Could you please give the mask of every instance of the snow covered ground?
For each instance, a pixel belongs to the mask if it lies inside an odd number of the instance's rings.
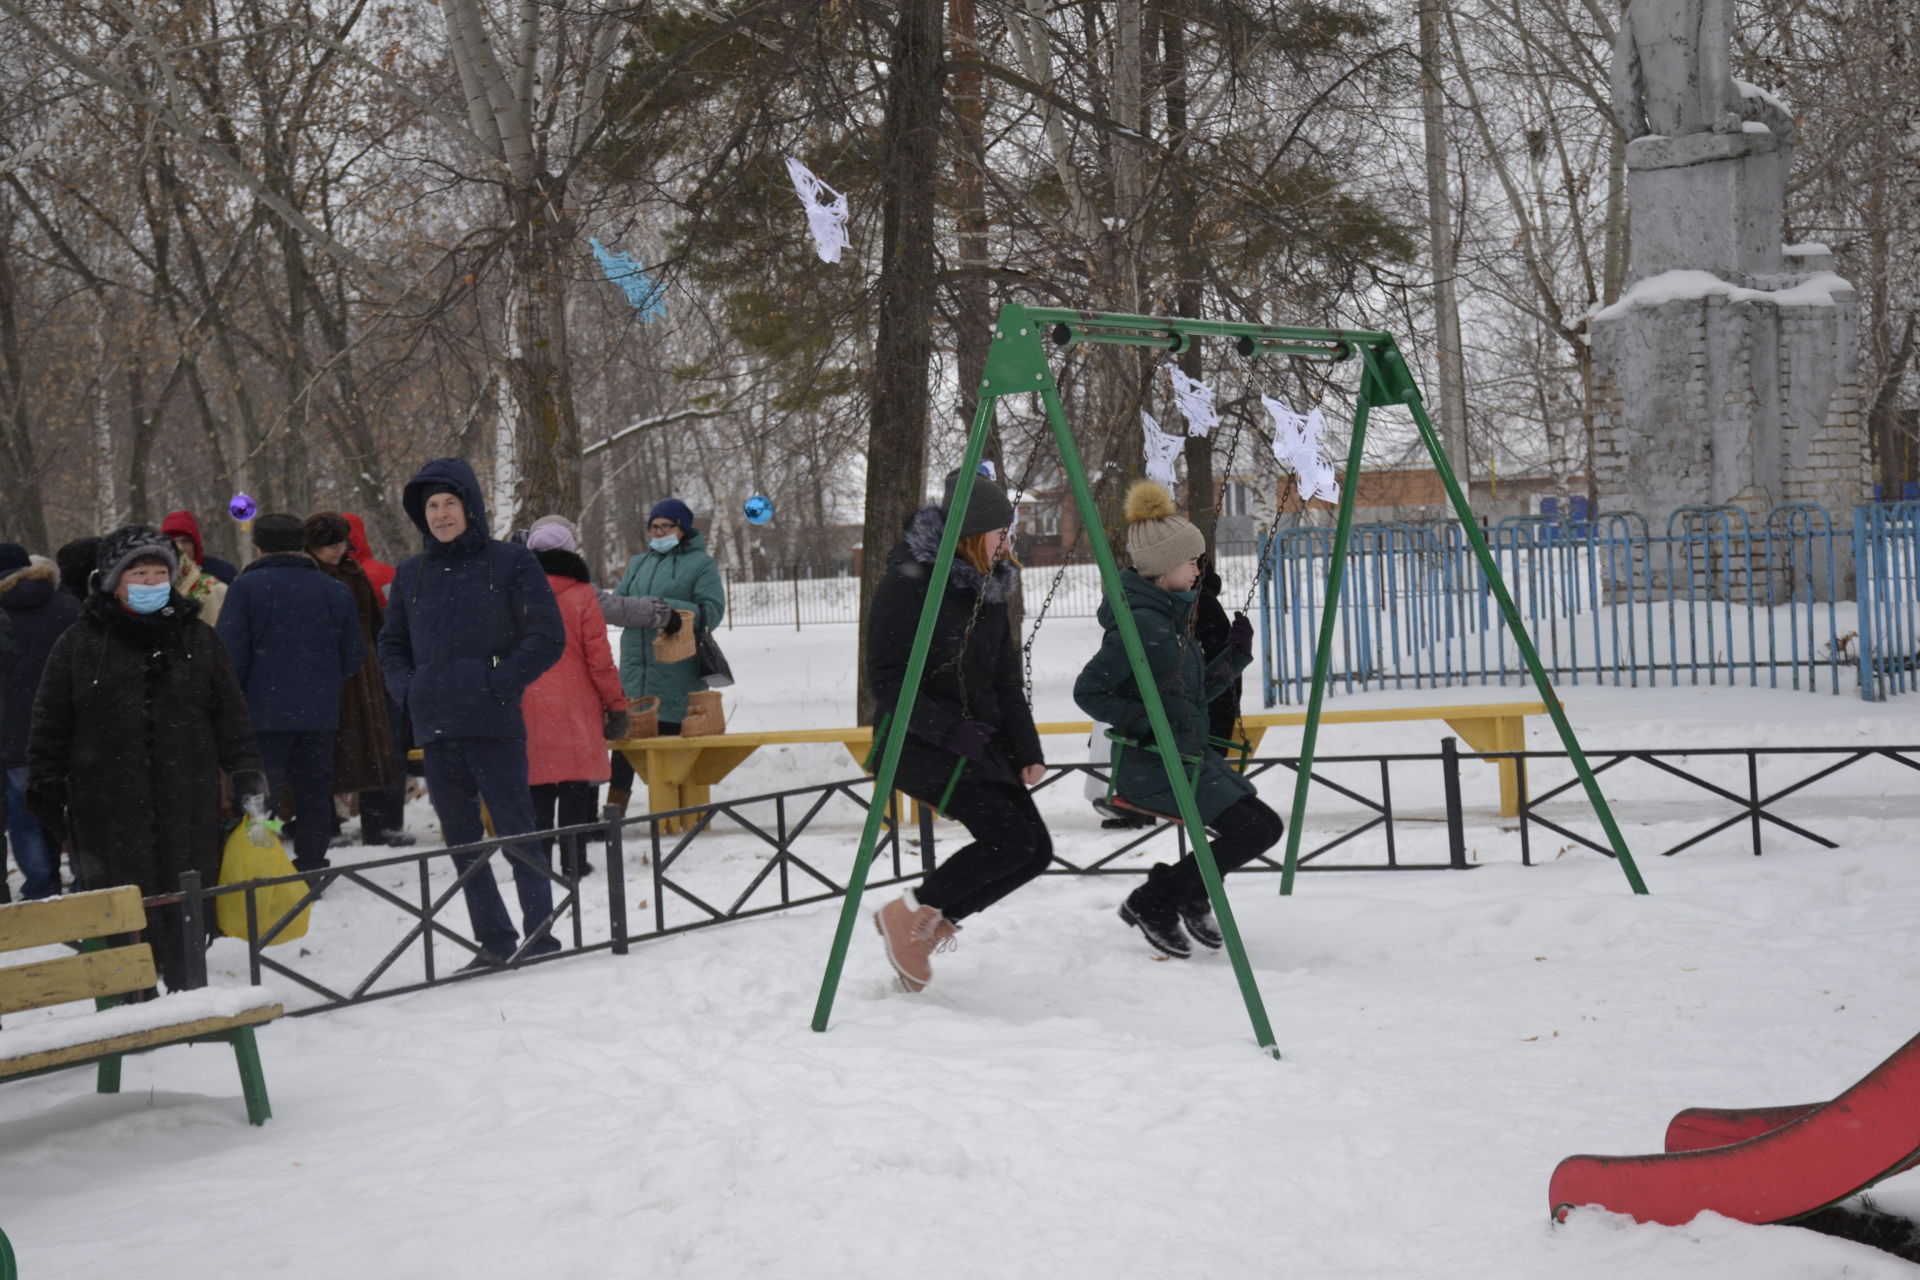
[[[579,957],[272,1025],[259,1036],[276,1118],[262,1130],[247,1126],[230,1052],[211,1045],[128,1060],[122,1096],[97,1097],[85,1070],[0,1086],[0,1217],[29,1279],[143,1276],[596,1277],[1138,1276],[1705,1277],[1900,1276],[1912,1267],[1866,1247],[1803,1231],[1701,1219],[1684,1228],[1643,1227],[1591,1212],[1549,1225],[1546,1178],[1565,1154],[1657,1150],[1667,1118],[1684,1106],[1801,1102],[1837,1094],[1920,1029],[1920,789],[1898,765],[1839,776],[1811,805],[1840,850],[1784,845],[1760,859],[1724,846],[1642,863],[1652,896],[1632,897],[1614,864],[1576,851],[1527,869],[1501,857],[1473,872],[1310,876],[1284,901],[1272,876],[1236,877],[1232,897],[1284,1059],[1258,1054],[1225,958],[1159,962],[1113,917],[1127,880],[1049,877],[971,923],[925,995],[898,994],[863,921],[826,1034],[808,1028],[837,913],[832,904],[635,945],[631,955]],[[1920,738],[1912,706],[1749,690],[1577,690],[1566,701],[1586,746],[1903,743]],[[851,722],[851,628],[731,632],[737,728]],[[362,889],[337,887],[314,914],[312,959],[371,962],[393,942],[380,907]],[[794,748],[757,754],[720,791],[737,796],[849,775],[839,748]],[[1075,718],[1065,688],[1091,644],[1091,623],[1047,627],[1034,656],[1040,718]],[[1323,751],[1432,750],[1441,726],[1329,727]],[[1062,853],[1081,857],[1113,844],[1063,792],[1053,808]],[[1879,1203],[1920,1218],[1919,1171],[1882,1185]],[[238,947],[222,941],[212,956],[215,983],[243,981]],[[1674,816],[1629,793],[1619,799],[1649,833]],[[1340,698],[1335,705],[1465,700],[1446,692]],[[1494,834],[1489,779],[1467,798]],[[632,866],[629,901],[651,894],[650,869]]]

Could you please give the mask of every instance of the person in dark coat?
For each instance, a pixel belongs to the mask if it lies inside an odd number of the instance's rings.
[[[84,537],[63,545],[55,552],[55,561],[58,568],[60,588],[79,601],[85,601],[90,592],[90,584],[97,562],[98,548],[102,539],[98,537]]]
[[[352,554],[352,526],[341,514],[328,512],[309,516],[304,527],[305,547],[323,573],[346,588],[354,601],[368,655],[341,687],[339,725],[335,740],[333,790],[338,795],[358,795],[364,844],[407,847],[415,842],[404,830],[404,773],[397,758],[389,718],[389,703],[376,649],[385,611],[378,591]]]
[[[29,810],[24,794],[28,782],[27,747],[34,700],[46,662],[56,641],[80,614],[80,602],[58,588],[59,573],[52,561],[31,557],[20,544],[0,543],[0,609],[10,624],[14,648],[6,668],[3,720],[0,724],[0,766],[5,768],[6,830],[14,859],[24,875],[21,897],[27,901],[56,895],[60,889],[58,848]]]
[[[1053,852],[1047,828],[1027,790],[1044,776],[1044,757],[1023,688],[1018,649],[1006,606],[1017,569],[1005,553],[1005,532],[1015,514],[1004,492],[983,475],[972,488],[893,785],[965,825],[973,839],[873,917],[903,988],[918,992],[931,981],[931,953],[950,944],[960,921],[996,903],[1046,870]],[[866,653],[876,712],[875,741],[880,742],[899,699],[957,475],[949,475],[942,507],[928,506],[910,516],[870,609]]]
[[[146,895],[177,891],[183,873],[196,871],[207,886],[216,881],[222,849],[221,771],[227,771],[236,807],[263,795],[266,782],[243,694],[219,638],[199,618],[199,608],[170,587],[179,567],[172,542],[148,526],[132,525],[102,539],[92,591],[75,622],[53,643],[37,693],[28,745],[28,804],[52,834],[68,840],[78,886],[91,890],[132,883]],[[186,967],[179,913],[170,907],[149,913],[148,922],[157,962],[170,987],[180,987]]]
[[[1176,514],[1172,497],[1162,485],[1145,480],[1133,484],[1126,497],[1127,545],[1132,566],[1120,574],[1126,605],[1131,611],[1203,824],[1209,829],[1212,854],[1222,876],[1272,848],[1284,831],[1279,815],[1261,802],[1251,781],[1233,770],[1209,742],[1209,704],[1227,689],[1252,659],[1253,628],[1243,614],[1229,626],[1229,646],[1208,663],[1194,634],[1194,610],[1204,539],[1196,527]],[[1104,632],[1101,648],[1077,678],[1073,697],[1083,711],[1138,745],[1122,749],[1113,773],[1115,794],[1143,809],[1170,815],[1179,812],[1167,765],[1152,748],[1153,731],[1110,602],[1103,602],[1097,613]],[[1178,959],[1190,956],[1192,940],[1214,949],[1223,943],[1195,856],[1189,849],[1175,864],[1157,863],[1120,909],[1121,918],[1164,954]]]
[[[1200,576],[1194,610],[1194,635],[1200,645],[1203,660],[1210,664],[1229,648],[1232,642],[1232,625],[1221,599],[1224,583],[1209,555],[1200,558]],[[1237,675],[1230,685],[1208,703],[1209,732],[1214,739],[1234,740],[1241,709],[1242,679]]]
[[[535,830],[520,700],[525,688],[560,659],[566,634],[557,604],[538,560],[526,548],[490,538],[482,493],[471,467],[463,459],[445,458],[427,462],[403,490],[403,507],[422,534],[424,550],[398,566],[378,647],[389,692],[409,717],[423,751],[428,791],[449,846],[477,843],[484,837],[479,806],[484,801],[497,836],[512,836]],[[483,867],[464,881],[468,909],[482,952],[466,968],[495,967],[516,957],[516,933],[489,867]],[[520,900],[528,954],[546,954],[561,945],[548,931],[552,882],[535,846],[506,846]],[[464,872],[476,855],[461,855],[456,862]]]
[[[331,834],[335,739],[339,724],[341,686],[364,664],[368,653],[358,612],[346,587],[330,579],[304,550],[304,522],[292,515],[273,513],[257,517],[251,535],[260,554],[229,587],[216,629],[226,648],[245,695],[277,808],[284,790],[293,795],[294,867],[302,872],[325,869]]]

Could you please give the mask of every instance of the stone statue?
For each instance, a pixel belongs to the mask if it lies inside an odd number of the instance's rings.
[[[1736,133],[1744,127],[1740,93],[1730,73],[1730,49],[1733,0],[1631,0],[1615,42],[1612,72],[1614,110],[1629,139],[1652,135],[1675,137],[1705,132]]]

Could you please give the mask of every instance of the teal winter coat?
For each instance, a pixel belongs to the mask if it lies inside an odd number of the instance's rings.
[[[677,610],[691,611],[707,630],[715,629],[724,617],[725,597],[720,574],[704,547],[704,536],[693,531],[675,548],[665,554],[649,549],[632,558],[613,594],[629,597],[659,596]],[[654,660],[653,643],[657,628],[626,628],[621,638],[620,680],[629,699],[654,696],[660,697],[659,720],[664,723],[680,723],[687,714],[687,693],[708,688],[696,678],[697,659],[690,658],[674,663],[661,663]]]
[[[1199,758],[1195,797],[1203,821],[1210,823],[1241,798],[1255,794],[1255,787],[1208,746],[1208,703],[1229,687],[1251,660],[1229,646],[1208,663],[1193,632],[1193,602],[1170,593],[1128,568],[1119,575],[1181,756]],[[1177,813],[1177,803],[1161,758],[1150,749],[1153,732],[1110,602],[1101,604],[1097,616],[1104,630],[1102,645],[1077,678],[1073,696],[1080,709],[1143,747],[1119,749],[1114,793],[1138,806],[1168,814]],[[1190,779],[1195,776],[1191,759],[1182,765]]]

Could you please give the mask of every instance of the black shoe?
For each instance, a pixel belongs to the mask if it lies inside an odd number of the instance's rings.
[[[491,952],[483,950],[457,971],[461,973],[471,973],[503,968],[509,963],[506,959]]]
[[[554,953],[563,949],[563,945],[560,940],[548,934],[529,946],[524,953],[523,958],[530,959]]]
[[[1180,913],[1162,899],[1149,893],[1144,885],[1132,893],[1119,909],[1119,914],[1124,923],[1138,929],[1151,946],[1171,958],[1185,959],[1191,955],[1191,944],[1182,927]]]
[[[1218,925],[1209,901],[1203,899],[1197,903],[1182,906],[1178,912],[1181,921],[1193,941],[1210,950],[1220,950],[1224,944],[1224,936]]]

